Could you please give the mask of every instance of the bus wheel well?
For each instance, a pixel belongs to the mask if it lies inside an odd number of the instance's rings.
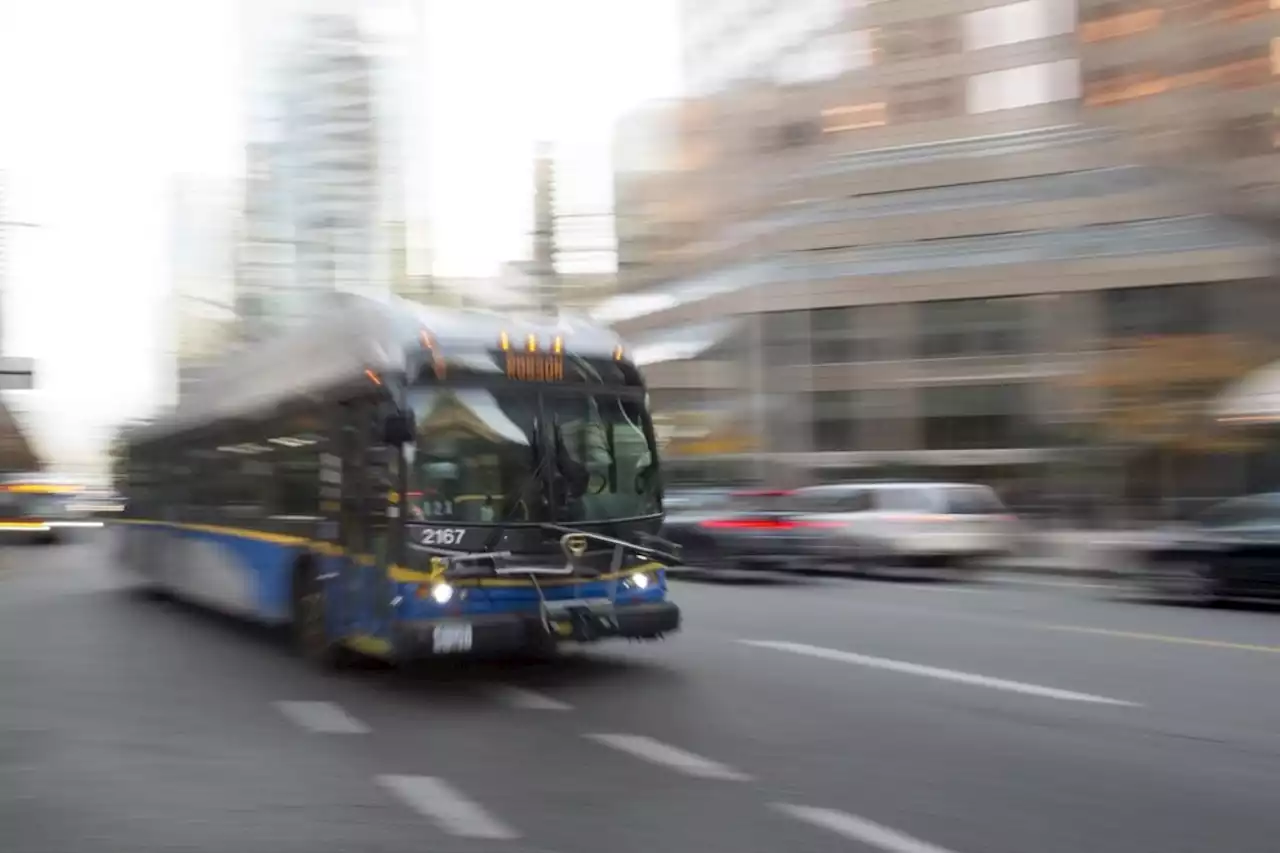
[[[347,658],[342,647],[329,636],[324,593],[318,573],[319,565],[312,554],[301,554],[292,563],[290,597],[291,610],[290,627],[295,646],[303,656],[326,670],[339,668],[345,664]]]
[[[305,589],[309,580],[314,577],[315,563],[312,555],[304,553],[294,558],[290,576],[290,600],[296,602]]]

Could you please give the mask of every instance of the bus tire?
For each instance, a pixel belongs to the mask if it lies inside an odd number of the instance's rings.
[[[338,670],[346,663],[347,657],[342,646],[328,635],[327,602],[318,567],[310,558],[302,558],[295,565],[292,573],[291,596],[291,630],[293,647],[304,659],[324,670]]]

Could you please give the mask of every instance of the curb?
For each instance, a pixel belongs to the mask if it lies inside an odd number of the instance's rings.
[[[1047,563],[1021,562],[991,564],[987,570],[1008,574],[1091,579],[1106,579],[1113,580],[1123,576],[1124,572],[1117,568],[1097,567],[1084,567],[1076,565]]]

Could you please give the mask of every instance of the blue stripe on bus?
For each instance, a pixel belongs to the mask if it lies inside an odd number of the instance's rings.
[[[153,531],[173,543],[211,543],[218,547],[217,566],[243,572],[251,590],[250,609],[262,620],[284,620],[290,617],[292,568],[299,557],[307,553],[320,562],[323,571],[336,570],[347,558],[339,553],[322,554],[319,549],[325,544],[298,537],[231,527],[122,519],[123,524]],[[431,618],[449,614],[536,613],[540,594],[529,581],[513,578],[479,579],[472,585],[458,585],[457,597],[447,605],[436,604],[431,598],[419,598],[416,591],[428,585],[420,582],[386,582],[386,593],[398,592],[402,600],[398,615],[402,618]],[[588,598],[614,598],[620,603],[661,602],[665,597],[667,584],[664,570],[646,567],[657,582],[645,590],[621,589],[617,578],[570,584],[561,578],[542,583],[542,596],[549,601]],[[210,558],[207,552],[168,556],[178,561],[177,570],[209,570],[198,564]]]

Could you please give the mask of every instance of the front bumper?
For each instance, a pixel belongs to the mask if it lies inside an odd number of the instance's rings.
[[[394,646],[398,658],[415,658],[464,654],[496,656],[543,649],[561,642],[591,642],[613,638],[655,640],[681,629],[681,612],[676,604],[665,601],[619,606],[607,611],[580,610],[548,616],[551,633],[538,613],[487,614],[401,622],[394,630]]]

